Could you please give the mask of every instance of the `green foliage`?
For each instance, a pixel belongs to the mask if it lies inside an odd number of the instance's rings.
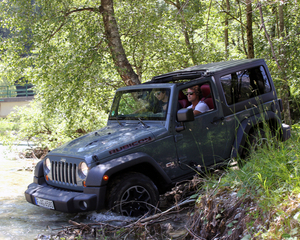
[[[112,60],[101,12],[99,9],[101,2],[93,0],[55,0],[51,1],[43,0],[32,1],[22,0],[0,2],[0,17],[2,25],[0,47],[1,68],[0,75],[0,82],[11,86],[16,80],[33,82],[38,94],[36,98],[43,108],[42,114],[45,119],[58,113],[67,119],[69,127],[89,117],[89,109],[108,112],[115,89],[124,85]],[[245,58],[247,54],[246,23],[246,4],[240,1],[229,1],[230,9],[228,13],[224,1],[196,0],[185,1],[181,0],[177,1],[164,0],[158,1],[114,0],[114,8],[123,47],[132,67],[143,82],[156,75],[202,63]],[[292,103],[294,122],[298,122],[300,114],[297,105],[299,94],[299,73],[300,61],[298,55],[300,46],[299,21],[299,4],[292,1],[285,1],[284,13],[285,21],[285,38],[279,33],[278,9],[279,1],[268,3],[264,1],[262,6],[266,27],[274,47],[274,51],[279,60],[286,59],[288,64],[285,66],[288,83],[292,91]],[[273,58],[270,45],[261,28],[261,21],[258,9],[253,7],[253,28],[255,57],[265,58],[271,71],[279,96],[284,96],[282,74]],[[226,53],[224,40],[225,20],[228,19],[229,45]],[[282,44],[285,49],[285,54],[282,53]]]
[[[13,123],[9,121],[6,119],[0,119],[0,141],[1,141],[14,130],[17,130],[17,126]]]
[[[19,108],[6,119],[0,121],[0,141],[28,140],[51,149],[86,132],[101,128],[106,119],[115,89],[124,85],[118,75],[109,50],[101,14],[98,10],[100,6],[100,1],[90,0],[38,0],[34,1],[22,0],[0,2],[1,35],[0,48],[0,84],[11,85],[17,80],[27,80],[35,85],[38,95],[30,107]],[[229,13],[224,5],[225,1],[197,0],[159,1],[137,0],[114,0],[114,8],[123,46],[130,63],[142,81],[148,81],[153,76],[197,64],[227,60],[246,58],[247,54],[246,23],[246,4],[241,1],[229,1],[230,7]],[[241,170],[233,170],[220,182],[212,180],[208,188],[219,185],[225,188],[229,186],[240,196],[249,195],[257,199],[261,211],[270,213],[274,223],[264,237],[279,236],[290,239],[300,237],[295,229],[300,229],[298,210],[293,210],[292,202],[299,203],[300,183],[299,139],[300,127],[294,124],[293,139],[285,143],[257,150]],[[284,67],[291,92],[291,105],[294,122],[298,122],[300,117],[298,104],[300,99],[299,85],[300,53],[299,2],[289,1],[261,1],[265,24],[274,48],[274,53],[282,64],[286,59]],[[253,6],[253,29],[255,57],[266,59],[280,97],[284,96],[282,71],[275,62],[270,44],[261,27],[261,21],[258,9]],[[278,8],[280,4],[284,4],[284,35],[280,32]],[[224,41],[225,19],[228,19],[229,43],[227,55]],[[254,212],[258,217],[260,212]]]
[[[264,233],[258,233],[264,239],[271,239],[270,237],[277,237],[281,235],[283,237],[289,235],[292,237],[300,237],[299,231],[294,231],[295,227],[300,228],[300,222],[297,214],[298,212],[297,207],[300,202],[300,129],[299,125],[293,125],[292,138],[286,142],[277,142],[270,138],[267,145],[252,152],[251,156],[247,159],[244,166],[240,169],[235,167],[228,169],[228,173],[220,180],[214,180],[208,184],[207,189],[217,185],[220,190],[229,188],[236,193],[239,198],[248,198],[253,199],[257,206],[247,214],[252,217],[253,222],[248,222],[249,227],[253,225],[255,221],[259,221],[261,225],[265,227]]]
[[[69,119],[61,112],[56,111],[52,114],[46,115],[42,113],[42,107],[40,103],[33,101],[30,106],[17,108],[5,119],[0,122],[1,123],[0,131],[7,133],[2,136],[0,140],[7,144],[20,141],[28,141],[33,142],[36,146],[47,147],[52,149],[70,140],[78,137],[81,135],[94,130],[99,129],[106,123],[107,115],[104,111],[100,111],[97,109],[87,109],[83,107],[77,110],[76,114],[79,116],[85,116],[80,119],[72,120],[74,119]]]
[[[44,108],[42,114],[49,116],[56,112],[63,114],[65,118],[69,119],[69,125],[76,121],[89,117],[89,109],[96,109],[100,112],[108,112],[113,95],[115,89],[122,85],[118,80],[111,61],[104,44],[103,33],[100,14],[85,12],[79,12],[65,19],[64,13],[83,6],[80,1],[69,2],[65,1],[48,2],[38,1],[31,5],[28,1],[19,0],[12,2],[2,2],[3,16],[4,21],[13,33],[13,37],[2,43],[2,48],[7,50],[3,53],[2,57],[6,71],[1,73],[13,83],[15,79],[27,80],[36,85],[39,100]],[[30,50],[20,47],[25,39],[19,39],[20,35],[26,37]],[[92,6],[97,3],[89,2]],[[25,33],[30,29],[30,34]],[[79,112],[83,115],[78,116]]]
[[[298,82],[295,81],[291,88],[291,100],[290,104],[291,110],[291,115],[294,123],[298,123],[300,120],[300,110],[299,112],[300,106],[300,92],[298,86],[297,87]]]

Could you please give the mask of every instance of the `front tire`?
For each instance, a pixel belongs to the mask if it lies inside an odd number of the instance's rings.
[[[140,173],[131,172],[126,174],[122,175],[111,182],[108,186],[109,192],[108,196],[107,201],[108,208],[115,212],[119,213],[125,216],[138,217],[142,216],[148,213],[153,213],[156,206],[158,202],[159,197],[157,188],[153,182],[146,176]]]

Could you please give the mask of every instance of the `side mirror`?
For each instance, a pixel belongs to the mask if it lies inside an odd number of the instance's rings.
[[[194,117],[193,110],[192,108],[183,108],[179,110],[178,109],[177,116],[177,120],[180,122],[185,122],[194,121]]]

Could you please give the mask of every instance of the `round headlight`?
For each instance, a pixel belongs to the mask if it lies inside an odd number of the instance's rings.
[[[51,162],[49,158],[48,157],[45,161],[45,169],[46,173],[49,173],[51,170]]]
[[[78,175],[83,179],[85,179],[87,175],[88,171],[88,167],[86,163],[85,162],[81,162],[79,165],[78,172],[79,174]]]

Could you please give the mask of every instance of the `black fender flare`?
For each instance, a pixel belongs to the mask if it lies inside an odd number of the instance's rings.
[[[281,121],[275,113],[270,111],[267,111],[263,113],[265,114],[258,114],[254,115],[249,118],[246,119],[241,122],[236,132],[236,136],[233,144],[231,154],[231,158],[236,158],[237,156],[241,156],[245,142],[250,131],[254,126],[256,126],[261,123],[271,120],[275,120],[278,126],[281,126]]]
[[[43,177],[44,177],[43,164],[44,160],[42,160],[38,162],[35,167],[34,172],[34,176],[38,178]]]
[[[100,164],[92,168],[89,172],[86,181],[86,187],[97,187],[106,185],[108,183],[103,178],[104,175],[107,175],[109,177],[117,173],[141,163],[146,163],[151,165],[165,182],[167,184],[171,184],[172,181],[169,177],[160,166],[152,157],[145,153],[141,152],[137,152],[116,158]]]
[[[44,160],[42,160],[38,162],[35,167],[34,171],[34,175],[33,182],[40,185],[44,185],[46,182],[44,174]]]

